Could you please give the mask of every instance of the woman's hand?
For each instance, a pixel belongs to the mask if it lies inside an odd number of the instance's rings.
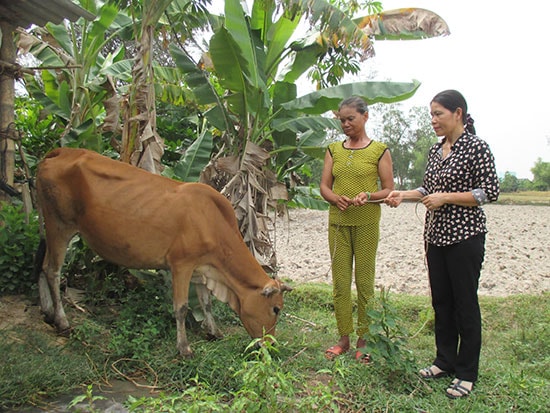
[[[356,206],[362,206],[366,204],[370,199],[370,194],[366,192],[360,192],[352,201],[353,205]]]
[[[446,204],[446,193],[433,193],[422,198],[421,201],[425,207],[429,210],[434,210],[439,208]]]
[[[389,206],[394,208],[399,206],[403,199],[403,192],[401,191],[395,190],[391,192],[390,192],[384,200],[384,203]]]
[[[344,211],[351,205],[353,205],[353,200],[345,196],[338,196],[338,197],[335,203],[339,210]]]

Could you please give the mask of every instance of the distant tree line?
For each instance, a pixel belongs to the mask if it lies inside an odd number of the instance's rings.
[[[533,180],[517,178],[514,173],[507,171],[500,180],[501,190],[503,192],[532,191],[550,191],[550,162],[545,162],[539,157],[531,171],[533,175]]]
[[[392,155],[396,188],[401,189],[421,186],[427,159],[428,150],[437,140],[432,128],[429,114],[424,107],[414,106],[405,114],[400,103],[386,105],[382,104],[374,105],[371,111],[371,122],[375,123],[374,132],[374,138],[379,139],[388,144]],[[517,178],[513,172],[507,172],[500,180],[501,192],[532,191],[550,191],[550,162],[544,162],[540,157],[531,169],[533,180]]]

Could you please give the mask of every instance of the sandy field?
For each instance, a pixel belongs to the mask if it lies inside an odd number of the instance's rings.
[[[485,259],[480,280],[479,295],[500,296],[527,293],[539,294],[550,290],[550,206],[496,205],[484,205],[488,228]],[[393,292],[417,295],[429,295],[428,272],[424,262],[422,233],[425,209],[421,204],[408,203],[394,209],[382,204],[381,231],[377,259],[376,288],[390,288]],[[331,282],[330,261],[327,237],[328,212],[311,210],[289,210],[290,221],[279,217],[276,222],[275,241],[280,277],[293,280],[295,286],[308,282]]]

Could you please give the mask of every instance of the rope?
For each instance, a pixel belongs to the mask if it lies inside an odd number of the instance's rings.
[[[297,284],[298,285],[324,278],[324,279],[328,279],[332,268],[333,262],[333,258],[336,252],[337,243],[335,242],[332,252],[329,266],[327,270],[321,275],[312,276],[306,277],[302,277],[303,281]],[[406,197],[401,200],[406,201],[413,201],[416,203],[415,210],[415,214],[420,223],[424,226],[424,223],[418,212],[418,205],[421,205],[421,201],[422,197]],[[380,204],[385,202],[387,198],[382,198],[384,199],[372,200],[367,201],[367,203]],[[433,217],[433,212],[432,210],[429,217]],[[426,255],[424,264],[427,268],[426,259]],[[338,230],[341,224],[338,224],[337,228]],[[340,215],[342,214],[342,211],[339,211]],[[384,238],[380,238],[381,241]]]

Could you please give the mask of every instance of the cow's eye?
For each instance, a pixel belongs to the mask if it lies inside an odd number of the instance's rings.
[[[276,315],[279,315],[280,309],[279,307],[274,307],[273,310]]]

